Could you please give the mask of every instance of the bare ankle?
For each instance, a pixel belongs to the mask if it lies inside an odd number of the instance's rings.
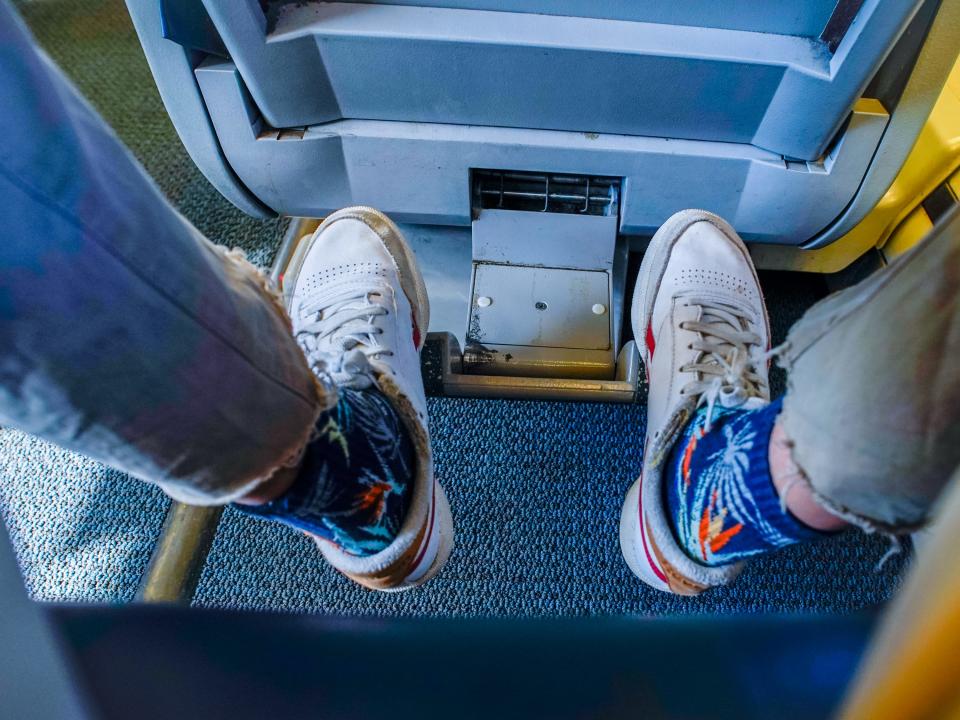
[[[814,529],[824,531],[835,531],[846,527],[847,523],[829,512],[816,501],[809,483],[792,458],[790,442],[778,418],[771,435],[768,455],[771,478],[784,506],[797,520]]]

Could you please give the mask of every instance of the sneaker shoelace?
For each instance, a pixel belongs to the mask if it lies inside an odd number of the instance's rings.
[[[698,353],[696,361],[680,366],[681,372],[696,374],[697,379],[686,384],[681,390],[681,395],[699,395],[697,407],[707,404],[705,430],[709,431],[714,408],[718,402],[724,408],[738,408],[752,398],[766,399],[768,394],[767,382],[757,367],[757,362],[767,362],[760,335],[747,329],[752,318],[740,308],[713,300],[691,298],[686,301],[687,306],[701,308],[700,319],[680,322],[681,328],[699,335],[688,347]]]
[[[369,358],[394,355],[392,351],[379,344],[378,337],[384,330],[375,323],[376,318],[390,313],[384,305],[373,301],[382,298],[382,293],[375,289],[353,287],[304,301],[299,310],[302,322],[297,330],[296,339],[304,353],[312,370],[319,375],[328,375],[337,386],[363,390],[373,384]]]

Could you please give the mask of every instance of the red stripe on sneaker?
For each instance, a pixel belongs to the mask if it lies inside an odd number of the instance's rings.
[[[643,514],[642,496],[643,492],[642,484],[643,480],[641,474],[641,484],[639,496],[638,508],[640,527],[640,531],[643,547],[648,563],[656,576],[663,582],[669,586],[669,582],[666,576],[658,566],[653,558],[647,543],[645,527],[645,522]]]
[[[416,348],[419,349],[421,342],[421,332],[416,321],[415,314],[411,310],[412,329],[413,335],[413,341]]]
[[[424,537],[423,545],[418,554],[412,566],[411,574],[416,571],[426,552],[430,544],[430,540],[433,530],[436,504],[435,497],[436,481],[434,480],[431,502],[431,510],[428,529]]]
[[[649,359],[652,359],[654,353],[655,347],[655,339],[652,330],[652,325],[648,324],[646,331],[645,338],[645,342],[648,353]]]

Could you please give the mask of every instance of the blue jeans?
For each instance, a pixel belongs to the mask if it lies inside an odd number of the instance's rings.
[[[161,486],[174,498],[193,503],[224,503],[241,496],[280,467],[296,462],[309,438],[316,416],[329,404],[290,333],[287,317],[257,272],[242,259],[210,244],[171,206],[117,138],[34,43],[14,10],[0,0],[0,419],[0,424],[14,426]]]

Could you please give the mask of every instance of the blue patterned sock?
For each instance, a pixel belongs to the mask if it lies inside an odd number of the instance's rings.
[[[253,506],[235,505],[240,512],[277,521],[333,542],[346,552],[359,556],[373,555],[387,547],[399,532],[409,504],[416,463],[414,447],[407,431],[395,410],[383,394],[376,390],[353,390],[340,388],[338,405],[321,414],[317,423],[318,436],[308,446],[296,480],[282,496],[266,504]]]
[[[675,537],[689,557],[708,566],[724,565],[795,543],[826,535],[801,523],[781,507],[779,496],[771,478],[768,457],[768,447],[776,418],[781,410],[781,400],[757,410],[714,409],[710,430],[706,433],[707,408],[702,408],[690,421],[673,449],[664,469],[664,484],[668,514]]]

